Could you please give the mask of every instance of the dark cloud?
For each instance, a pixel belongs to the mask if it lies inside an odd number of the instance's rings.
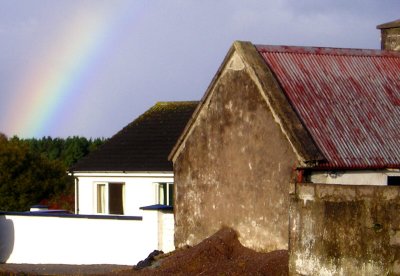
[[[117,20],[110,20],[113,30],[97,49],[92,71],[85,73],[79,89],[59,106],[57,116],[60,122],[41,135],[64,136],[72,135],[99,136],[110,136],[159,100],[196,100],[200,99],[234,40],[248,40],[255,43],[272,44],[367,48],[379,48],[379,33],[375,28],[377,24],[397,19],[400,8],[400,1],[360,0],[356,1],[284,0],[275,1],[255,0],[202,0],[163,0],[141,1],[120,0],[108,1],[89,0],[85,1],[19,0],[5,0],[0,3],[0,109],[0,132],[5,131],[6,119],[3,110],[7,109],[16,84],[23,79],[27,66],[44,66],[48,54],[55,39],[60,39],[71,24],[70,20],[74,16],[112,15],[119,5],[127,7]],[[66,60],[61,55],[53,60],[55,69]]]

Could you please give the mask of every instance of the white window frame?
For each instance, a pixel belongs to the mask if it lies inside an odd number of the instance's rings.
[[[124,215],[126,212],[126,206],[125,201],[126,203],[125,196],[125,183],[123,182],[95,182],[94,185],[94,201],[93,199],[94,205],[94,210],[96,214],[103,215]],[[112,184],[122,184],[122,204],[123,214],[110,214],[109,201],[109,185]],[[104,198],[102,201],[104,205],[105,206],[101,209],[104,209],[104,214],[103,212],[99,212],[99,186],[103,186],[104,190],[103,194]]]
[[[164,204],[163,205],[173,206],[174,201],[173,203],[174,194],[173,194],[172,198],[172,202],[170,202],[170,196],[169,198],[170,189],[172,189],[172,193],[174,193],[173,189],[174,189],[174,183],[172,182],[158,182],[160,183],[156,183],[156,190],[157,200],[157,204],[163,204],[160,202],[164,201],[161,199],[161,196],[160,189],[162,185],[166,185],[165,193],[168,195],[165,197],[167,202]]]

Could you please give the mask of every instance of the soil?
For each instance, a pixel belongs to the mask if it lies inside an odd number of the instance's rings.
[[[287,250],[280,250],[267,253],[259,253],[242,246],[235,231],[229,228],[223,228],[215,234],[193,247],[177,250],[170,254],[165,256],[161,255],[154,257],[156,259],[150,267],[134,271],[130,271],[131,275],[203,275],[288,275],[288,254]]]
[[[152,261],[146,263],[147,267],[143,268],[111,265],[78,266],[58,265],[20,265],[6,264],[0,265],[0,275],[139,275],[143,276],[162,275],[274,275],[272,276],[288,275],[288,254],[287,250],[280,250],[267,253],[260,253],[242,246],[235,231],[229,228],[224,228],[195,246],[176,250],[167,254],[162,254],[155,256],[149,256]]]

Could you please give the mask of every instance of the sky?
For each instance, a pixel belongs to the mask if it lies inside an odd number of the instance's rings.
[[[377,25],[399,19],[400,4],[398,0],[237,0],[76,0],[0,0],[0,132],[10,137],[16,135],[22,138],[84,136],[88,138],[110,137],[159,101],[175,101],[200,100],[234,40],[250,41],[255,44],[288,45],[380,49],[380,32],[376,29]]]

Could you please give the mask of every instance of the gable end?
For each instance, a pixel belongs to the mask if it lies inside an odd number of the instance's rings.
[[[238,51],[244,58],[248,64],[251,64],[250,68],[252,77],[260,87],[260,91],[268,104],[283,132],[298,155],[303,163],[302,165],[313,165],[316,163],[325,159],[323,155],[316,145],[313,139],[299,118],[297,114],[283,92],[282,89],[273,73],[263,59],[253,44],[249,42],[235,42],[235,45]]]
[[[249,42],[244,42],[236,41],[232,45],[219,69],[214,77],[200,103],[197,107],[193,115],[174,147],[169,156],[169,160],[175,161],[181,150],[184,146],[186,138],[190,135],[192,128],[204,105],[206,105],[211,95],[217,81],[223,73],[225,69],[234,70],[243,70],[245,67],[251,77],[258,87],[260,92],[267,103],[276,121],[295,152],[302,166],[313,165],[317,162],[325,159],[316,146],[312,138],[303,125],[282,91],[280,86],[273,74],[258,52],[254,45]]]

